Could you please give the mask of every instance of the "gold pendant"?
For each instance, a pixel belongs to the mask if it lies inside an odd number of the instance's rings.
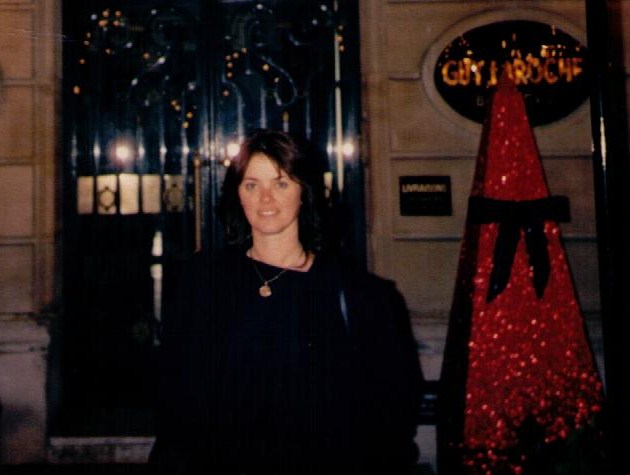
[[[272,294],[271,288],[265,283],[259,289],[259,293],[261,297],[266,297],[264,298],[271,296]]]

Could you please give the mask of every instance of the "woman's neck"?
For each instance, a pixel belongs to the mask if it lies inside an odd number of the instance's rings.
[[[248,256],[254,259],[277,267],[301,270],[309,264],[311,257],[303,248],[298,239],[284,240],[269,238],[255,238],[251,247],[248,252]]]

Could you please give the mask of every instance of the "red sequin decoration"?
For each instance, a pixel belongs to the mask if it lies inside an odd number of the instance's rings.
[[[547,238],[551,272],[543,297],[537,298],[532,282],[533,271],[530,267],[522,230],[506,290],[488,303],[486,298],[493,262],[493,253],[498,231],[497,223],[475,225],[467,224],[467,233],[463,244],[458,279],[473,278],[469,286],[459,280],[455,292],[470,288],[471,309],[465,393],[463,436],[457,442],[462,450],[462,462],[467,473],[522,473],[526,455],[520,453],[520,429],[526,420],[534,420],[544,435],[544,444],[567,438],[571,431],[587,423],[602,405],[602,386],[587,339],[557,222],[545,221],[544,231]],[[531,200],[548,197],[549,193],[537,147],[526,113],[523,98],[509,78],[504,74],[494,96],[491,113],[486,123],[476,166],[472,195],[509,201]],[[467,320],[451,317],[451,326]],[[454,363],[445,357],[445,365]],[[474,265],[473,269],[461,268]]]

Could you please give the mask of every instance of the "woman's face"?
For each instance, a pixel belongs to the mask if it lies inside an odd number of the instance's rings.
[[[298,237],[298,218],[301,201],[301,185],[288,176],[285,171],[281,170],[274,161],[264,154],[256,153],[250,159],[238,189],[239,198],[246,217],[252,229],[253,238],[265,236],[294,234]]]

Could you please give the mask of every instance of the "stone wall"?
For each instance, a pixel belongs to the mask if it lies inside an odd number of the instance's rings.
[[[449,312],[473,171],[480,140],[481,126],[454,113],[436,93],[431,73],[437,53],[458,35],[475,27],[504,20],[520,19],[533,20],[556,25],[582,43],[586,43],[584,2],[580,0],[507,1],[375,0],[362,1],[362,71],[364,82],[364,131],[369,182],[369,241],[373,268],[379,273],[395,280],[403,292],[412,311],[426,318],[445,319]],[[552,194],[569,196],[572,222],[562,224],[563,236],[583,310],[589,313],[598,312],[599,305],[593,185],[590,149],[590,121],[588,101],[560,121],[534,128]],[[447,175],[451,178],[453,209],[452,216],[400,216],[397,181],[400,175]]]
[[[59,2],[55,0],[0,0],[0,399],[3,409],[0,431],[0,463],[22,463],[43,461],[45,454],[46,401],[45,392],[48,335],[44,314],[56,300],[59,275],[56,268],[57,233],[61,224],[57,210],[58,190],[56,146],[58,87],[58,71],[60,60]]]

